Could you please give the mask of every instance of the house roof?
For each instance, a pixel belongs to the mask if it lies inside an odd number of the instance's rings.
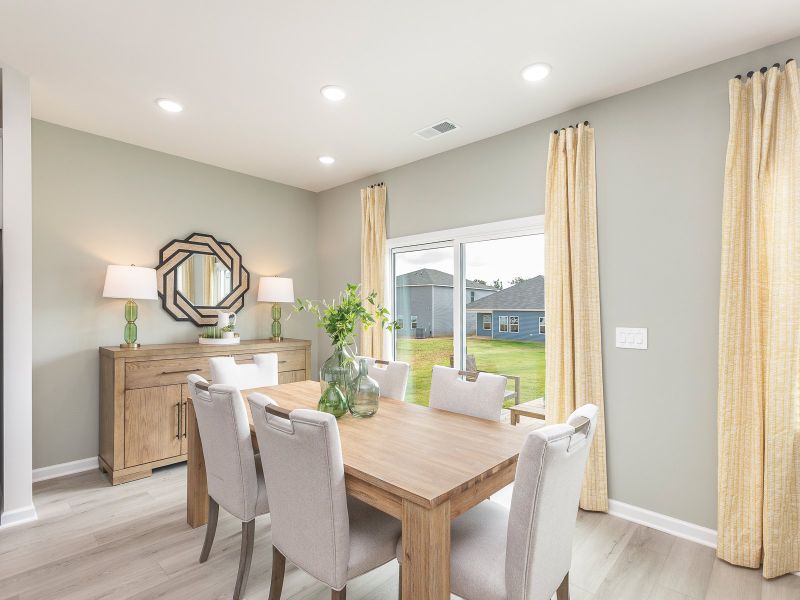
[[[434,269],[424,268],[412,272],[396,276],[396,287],[415,286],[436,286],[453,287],[453,275]],[[480,283],[470,280],[466,280],[466,288],[470,289],[489,290],[495,290],[492,286]]]
[[[539,275],[480,299],[466,305],[466,310],[544,310],[544,277]]]

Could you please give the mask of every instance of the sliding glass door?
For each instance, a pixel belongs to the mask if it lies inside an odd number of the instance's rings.
[[[506,406],[544,397],[544,273],[543,234],[484,240],[463,244],[463,279],[465,328],[463,366],[467,371],[482,371],[505,375],[508,379]]]
[[[411,369],[406,401],[427,405],[430,386],[431,370],[434,365],[454,366],[470,372],[484,371],[505,375],[508,379],[506,406],[543,397],[544,390],[544,353],[545,331],[544,292],[544,247],[541,219],[536,218],[390,240],[391,310],[400,327],[393,337],[394,358],[410,363]]]
[[[420,247],[399,248],[393,255],[394,287],[394,317],[400,327],[395,333],[395,358],[411,365],[406,397],[407,401],[427,405],[433,365],[449,365],[453,357],[453,333],[454,329],[453,308],[454,277],[453,268],[453,248],[451,244],[431,244]]]

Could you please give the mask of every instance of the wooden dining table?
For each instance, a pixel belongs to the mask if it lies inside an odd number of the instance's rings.
[[[524,429],[499,422],[475,418],[382,397],[378,412],[370,418],[356,418],[347,414],[338,420],[343,457],[347,494],[401,520],[403,547],[402,598],[418,600],[446,600],[450,598],[450,521],[514,481],[518,454],[527,434]],[[192,528],[207,523],[207,484],[201,442],[193,410],[189,401],[188,415],[187,521]],[[241,392],[244,399],[252,392],[264,393],[285,409],[316,408],[321,391],[319,382],[303,381]],[[249,404],[245,399],[255,449],[257,445]]]

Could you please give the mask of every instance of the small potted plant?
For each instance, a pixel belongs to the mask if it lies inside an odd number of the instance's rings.
[[[317,318],[317,326],[325,330],[329,337],[333,346],[333,353],[323,364],[320,370],[320,384],[323,392],[318,409],[333,414],[338,418],[348,410],[348,398],[353,392],[353,385],[357,377],[357,368],[355,362],[355,334],[358,327],[365,329],[376,326],[392,331],[399,328],[398,324],[390,319],[388,310],[376,302],[377,292],[372,291],[363,300],[359,285],[348,283],[345,290],[339,294],[338,298],[329,303],[327,301],[317,302],[299,298],[293,306],[295,312],[309,312]]]

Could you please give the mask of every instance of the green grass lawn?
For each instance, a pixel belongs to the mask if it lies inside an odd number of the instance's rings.
[[[544,396],[545,355],[543,342],[527,342],[495,340],[469,336],[467,340],[467,353],[475,355],[477,368],[482,371],[521,376],[521,403]],[[450,357],[453,352],[453,338],[439,338],[417,339],[406,337],[397,337],[396,359],[410,363],[411,369],[406,396],[407,401],[424,405],[428,405],[432,366],[437,365],[450,366]],[[508,389],[513,389],[513,381],[509,380]]]

